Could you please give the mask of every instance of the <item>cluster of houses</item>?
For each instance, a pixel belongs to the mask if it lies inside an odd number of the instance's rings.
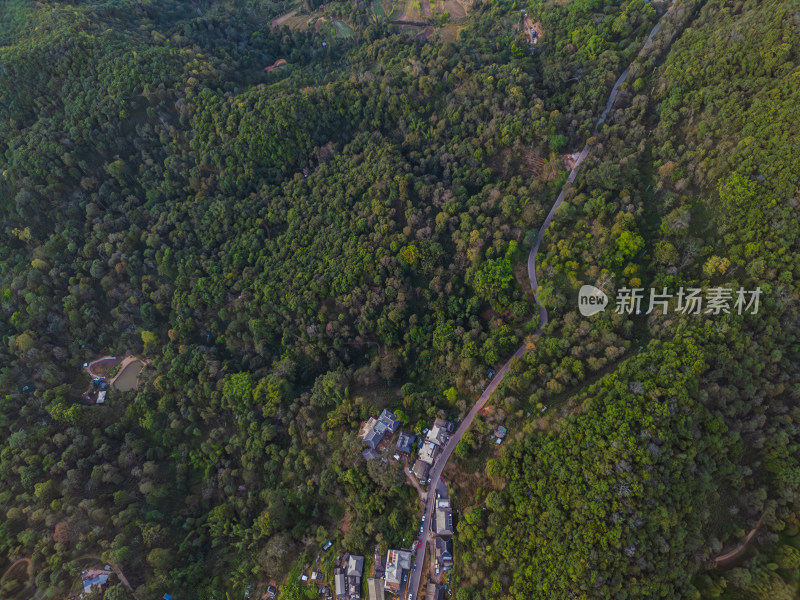
[[[389,434],[388,439],[389,441],[400,426],[400,421],[391,413],[387,410],[383,410],[378,418],[371,417],[362,427],[359,436],[368,447],[362,454],[366,460],[371,460],[379,456],[377,452],[379,446],[383,443],[387,433]],[[401,437],[406,434],[401,434]]]
[[[434,566],[436,575],[450,570],[454,565],[452,538],[454,531],[452,506],[445,487],[437,492],[436,503],[433,515],[431,531],[434,536]]]
[[[312,571],[310,575],[302,574],[301,577],[301,582],[305,584],[312,584],[317,585],[318,593],[319,595],[327,600],[332,600],[330,589],[324,582],[325,577],[323,573],[316,571]],[[269,588],[268,593],[269,595]]]
[[[355,555],[345,554],[344,559],[344,564],[334,570],[334,577],[336,600],[361,600],[361,582],[364,565],[364,557]]]
[[[366,578],[367,600],[385,600],[385,592],[395,596],[404,597],[409,574],[412,568],[413,554],[411,550],[389,549],[386,556],[385,565],[377,555],[373,577]],[[362,580],[364,569],[364,556],[346,554],[337,561],[338,565],[334,570],[334,596],[330,596],[329,588],[323,584],[319,588],[320,595],[331,600],[361,600]],[[313,572],[310,577],[305,574],[301,576],[301,582],[308,583],[316,580],[318,584],[324,577],[321,573]]]
[[[441,452],[442,447],[446,444],[453,429],[453,423],[437,417],[430,429],[426,429],[422,432],[427,436],[422,440],[417,459],[411,469],[413,474],[422,482],[428,482],[428,475],[431,467],[434,463]]]
[[[106,382],[104,377],[94,377],[88,389],[82,396],[83,401],[88,404],[105,404],[108,391],[108,383]]]
[[[400,459],[400,453],[408,455],[413,452],[415,445],[419,450],[416,460],[411,469],[412,473],[423,483],[428,482],[428,474],[453,430],[453,423],[437,417],[431,428],[423,430],[424,439],[417,441],[417,436],[411,433],[400,432],[394,444],[396,450],[395,459]],[[367,447],[362,453],[363,457],[368,461],[380,457],[378,450],[388,446],[393,438],[400,425],[399,421],[389,410],[383,410],[379,417],[370,417],[361,427],[359,436]]]
[[[420,481],[429,483],[428,474],[454,429],[454,424],[438,417],[429,429],[424,429],[422,433],[424,437],[420,439],[413,433],[399,432],[400,422],[395,415],[384,409],[378,417],[370,417],[360,428],[359,437],[367,447],[362,453],[365,460],[369,461],[380,457],[379,452],[393,445],[395,450],[394,459],[399,460],[401,454],[410,455],[417,449],[417,458],[411,470]],[[366,579],[367,600],[384,600],[386,593],[403,598],[407,595],[407,581],[412,570],[414,557],[413,550],[388,549],[385,564],[377,554],[374,575]],[[436,505],[431,529],[435,537],[435,571],[437,575],[452,568],[453,564],[452,536],[454,532],[452,508],[446,491],[437,493]],[[364,560],[361,556],[345,555],[344,564],[334,570],[335,600],[360,600]],[[425,600],[439,600],[443,597],[441,587],[431,582],[426,589]]]

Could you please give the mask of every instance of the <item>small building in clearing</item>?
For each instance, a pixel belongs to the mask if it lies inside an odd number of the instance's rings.
[[[110,574],[110,570],[100,569],[94,569],[82,572],[82,582],[85,594],[91,593],[93,587],[102,587],[106,585]]]

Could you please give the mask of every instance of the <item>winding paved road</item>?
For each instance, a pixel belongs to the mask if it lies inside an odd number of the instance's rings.
[[[420,538],[422,542],[416,550],[415,560],[417,567],[410,575],[406,591],[413,593],[414,600],[419,600],[419,590],[427,544],[431,540],[430,529],[435,503],[436,485],[455,447],[471,425],[478,412],[485,406],[492,394],[501,383],[508,372],[512,361],[523,356],[528,349],[524,343],[496,373],[461,424],[445,445],[429,474],[432,483],[428,488],[424,512],[425,517],[423,534]],[[538,337],[541,333],[542,329],[548,322],[548,314],[546,309],[538,300],[538,284],[536,274],[536,258],[543,236],[565,198],[567,191],[576,178],[579,169],[589,152],[589,145],[584,145],[567,180],[540,229],[535,244],[530,252],[527,265],[529,278],[534,297],[539,310],[540,321],[534,336]],[[594,128],[594,133],[598,132],[610,112],[616,99],[621,86],[629,75],[628,67],[616,81],[603,111]],[[654,26],[644,44],[640,54],[649,48],[660,27],[662,21],[672,8],[672,3],[669,9]]]

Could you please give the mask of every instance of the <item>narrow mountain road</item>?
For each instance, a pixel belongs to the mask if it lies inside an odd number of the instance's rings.
[[[418,600],[424,560],[428,542],[432,540],[430,529],[435,503],[436,485],[455,447],[469,428],[478,412],[483,409],[494,391],[499,387],[509,370],[512,361],[523,356],[527,350],[527,345],[523,344],[496,373],[454,434],[448,440],[430,472],[431,483],[428,487],[427,498],[424,511],[423,532],[420,538],[422,542],[416,550],[415,562],[418,568],[410,574],[406,593],[413,594],[414,600]],[[579,169],[589,152],[589,145],[584,145],[567,180],[540,229],[535,243],[528,257],[528,276],[539,312],[540,322],[534,336],[538,337],[548,321],[547,309],[538,301],[538,284],[536,274],[536,258],[543,236],[565,198],[568,189],[576,179]],[[630,74],[627,67],[615,83],[602,113],[594,129],[595,134],[605,121],[613,106],[620,88]],[[672,8],[672,3],[669,9],[653,27],[640,53],[648,49],[659,29],[662,21]]]

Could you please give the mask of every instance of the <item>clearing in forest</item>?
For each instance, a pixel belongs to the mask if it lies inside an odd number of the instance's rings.
[[[349,38],[353,36],[353,29],[346,23],[342,21],[338,20],[334,20],[333,24],[337,36],[343,38]]]
[[[420,0],[406,0],[402,7],[402,11],[396,20],[409,22],[422,21],[424,17]]]
[[[278,27],[284,24],[291,18],[296,15],[296,10],[292,9],[292,10],[285,14],[277,18],[272,20],[271,25],[273,27]]]
[[[399,2],[399,0],[375,0],[373,3],[373,12],[380,18],[386,18],[390,20],[394,20],[398,18],[398,14],[404,3]]]
[[[440,40],[447,42],[456,42],[458,39],[461,30],[465,28],[463,26],[451,23],[439,29],[438,30],[438,35]]]
[[[432,9],[435,14],[449,14],[449,19],[451,23],[463,21],[469,13],[470,8],[469,3],[462,0],[431,0]]]
[[[526,13],[523,19],[523,29],[530,45],[534,45],[540,41],[544,31],[540,20],[534,23]]]

